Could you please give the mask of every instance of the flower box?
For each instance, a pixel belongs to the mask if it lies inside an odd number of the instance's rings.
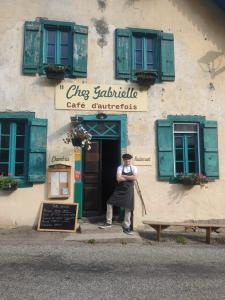
[[[65,76],[65,66],[63,65],[56,65],[52,64],[54,65],[47,65],[45,68],[45,72],[48,79],[52,79],[63,80]]]
[[[158,71],[150,70],[137,70],[139,71],[134,71],[135,76],[137,80],[137,82],[142,83],[150,84],[154,84],[156,80],[158,75],[157,72]]]
[[[18,185],[17,181],[11,177],[9,176],[0,176],[0,190],[9,191],[13,191],[17,189]]]
[[[189,174],[191,175],[178,174],[177,176],[173,177],[170,178],[170,183],[174,183],[181,184],[188,186],[201,185],[201,186],[209,182],[210,180],[205,176],[201,174]]]
[[[12,191],[16,190],[18,186],[17,187],[17,183],[16,185],[9,185],[2,188],[0,189],[3,190],[8,191]]]

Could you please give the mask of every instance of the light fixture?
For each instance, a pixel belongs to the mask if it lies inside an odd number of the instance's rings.
[[[96,119],[102,120],[107,118],[107,115],[104,113],[99,113],[96,115]]]
[[[76,126],[77,125],[81,123],[82,123],[83,119],[83,118],[78,116],[77,114],[75,117],[71,117],[71,123]]]

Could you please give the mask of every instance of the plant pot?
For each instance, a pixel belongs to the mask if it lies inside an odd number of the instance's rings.
[[[62,72],[56,71],[50,71],[46,69],[46,77],[49,79],[63,80],[65,76],[65,72],[63,70]]]
[[[80,147],[82,144],[82,140],[79,138],[74,138],[73,140],[72,138],[72,143],[75,148],[75,146]]]
[[[9,186],[2,187],[1,190],[8,191],[12,191],[16,190],[18,186],[16,185],[7,185]]]
[[[182,183],[184,185],[188,185],[188,186],[192,185],[196,185],[197,184],[195,180],[188,179],[184,179]]]
[[[150,84],[150,85],[155,83],[157,77],[157,73],[156,72],[148,71],[138,71],[134,73],[136,74],[135,75],[137,79],[137,82],[140,84]]]

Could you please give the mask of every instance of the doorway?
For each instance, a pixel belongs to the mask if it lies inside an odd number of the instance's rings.
[[[83,156],[83,212],[83,216],[88,218],[93,217],[104,217],[106,210],[106,202],[109,197],[112,193],[115,187],[116,183],[116,174],[117,168],[120,163],[120,139],[93,139],[92,144],[92,148],[88,151],[84,151]],[[120,211],[115,209],[114,215],[118,214]]]

